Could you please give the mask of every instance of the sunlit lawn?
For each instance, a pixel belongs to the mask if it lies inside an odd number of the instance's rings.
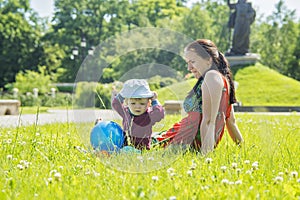
[[[158,149],[141,154],[119,154],[108,157],[104,156],[97,157],[89,152],[89,133],[94,124],[75,125],[71,124],[56,124],[40,126],[32,126],[9,129],[1,129],[0,136],[1,146],[0,199],[300,199],[300,164],[299,160],[300,150],[300,115],[284,116],[272,116],[248,114],[237,114],[238,122],[246,143],[241,147],[234,146],[227,133],[214,153],[204,156],[191,152],[171,152]],[[163,122],[155,127],[158,131],[170,126],[182,116],[168,116]],[[73,147],[78,146],[88,151],[86,154]]]

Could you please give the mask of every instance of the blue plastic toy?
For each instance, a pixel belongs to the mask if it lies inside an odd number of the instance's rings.
[[[124,137],[122,128],[116,123],[111,121],[100,121],[92,130],[90,136],[90,140],[92,147],[96,150],[103,151],[107,151],[108,153],[117,152],[123,145],[124,141]]]
[[[141,152],[141,150],[139,150],[131,146],[125,146],[119,150],[121,151],[119,152],[124,153],[131,153],[140,154]]]

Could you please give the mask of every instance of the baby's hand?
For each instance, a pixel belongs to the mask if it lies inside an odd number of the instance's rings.
[[[157,92],[153,91],[153,95],[152,100],[156,100],[158,97],[158,96]]]

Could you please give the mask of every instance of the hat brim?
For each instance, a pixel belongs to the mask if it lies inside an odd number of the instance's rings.
[[[146,94],[121,94],[122,97],[127,98],[151,98],[155,95],[152,93],[148,93]]]

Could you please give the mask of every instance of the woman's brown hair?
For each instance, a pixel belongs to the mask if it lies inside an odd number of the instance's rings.
[[[232,75],[229,64],[223,53],[221,53],[213,42],[207,39],[199,39],[189,44],[185,49],[186,50],[190,50],[196,53],[203,58],[206,59],[212,58],[213,64],[213,66],[216,66],[218,70],[222,75],[226,77],[229,82],[230,86],[230,104],[236,103],[235,90]],[[195,93],[195,91],[202,78],[199,78],[199,79],[193,89]]]

